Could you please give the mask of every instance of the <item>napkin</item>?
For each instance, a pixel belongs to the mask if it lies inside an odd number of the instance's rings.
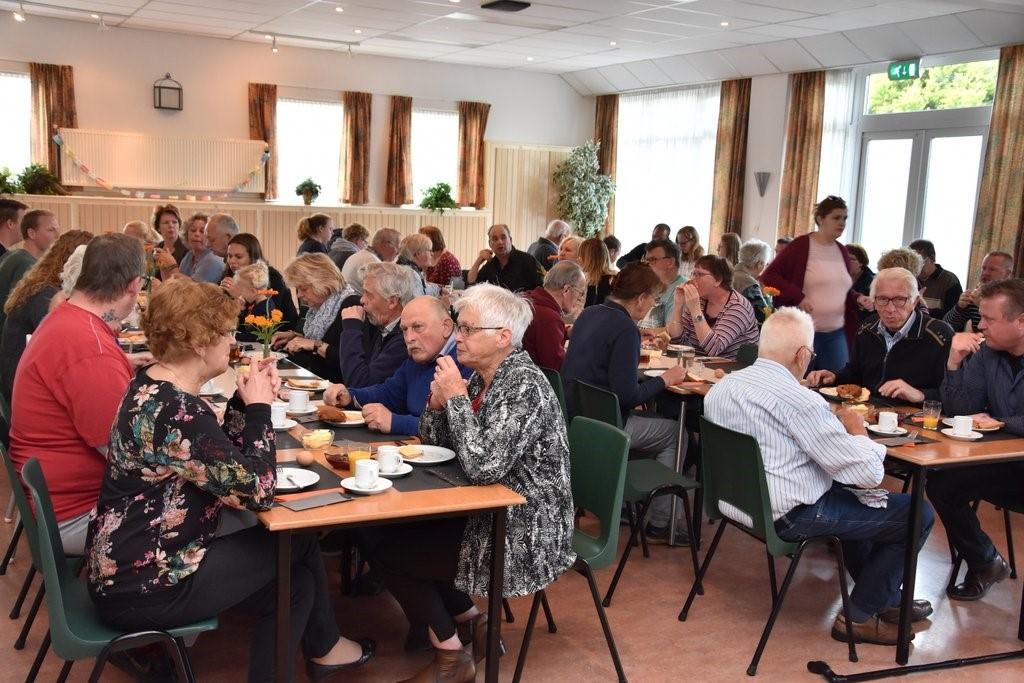
[[[856,496],[861,503],[869,507],[876,508],[886,508],[888,491],[884,489],[866,489],[850,488],[849,490]]]

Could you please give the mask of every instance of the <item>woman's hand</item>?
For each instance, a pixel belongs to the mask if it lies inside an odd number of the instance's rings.
[[[452,358],[448,356],[442,356],[437,359],[437,366],[435,371],[434,382],[438,385],[443,403],[447,403],[453,397],[467,395],[466,384]]]
[[[284,345],[284,344],[298,335],[295,331],[279,331],[274,333],[271,339],[271,346],[276,349]]]
[[[236,379],[236,385],[240,397],[247,406],[260,403],[271,404],[275,401],[280,385],[276,367],[273,363],[257,363],[248,374],[237,374]]]
[[[316,346],[316,342],[312,340],[296,335],[287,342],[284,347],[285,352],[291,354],[303,351],[313,351]]]
[[[129,361],[133,369],[138,369],[154,362],[154,359],[151,353],[147,352],[139,352],[137,353],[126,354]]]
[[[798,308],[809,314],[813,314],[813,306],[806,297],[799,303]]]
[[[159,268],[168,268],[173,266],[177,266],[177,262],[171,252],[165,249],[159,248],[153,250],[154,261]]]
[[[236,297],[239,296],[234,292],[236,283],[233,278],[229,277],[224,277],[219,285],[229,294]]]
[[[681,286],[685,306],[690,312],[692,317],[701,313],[700,303],[700,296],[696,286],[689,282]]]

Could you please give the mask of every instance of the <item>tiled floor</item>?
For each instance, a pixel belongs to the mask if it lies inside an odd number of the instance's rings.
[[[686,549],[652,548],[652,558],[644,560],[638,553],[632,558],[608,613],[628,678],[635,682],[676,681],[741,681],[770,609],[764,547],[736,531],[726,533],[706,583],[706,595],[698,598],[687,622],[677,622],[677,613],[693,578]],[[839,602],[833,559],[824,549],[814,549],[805,558],[757,672],[762,681],[823,680],[805,672],[808,659],[823,659],[843,674],[893,666],[894,649],[862,644],[859,664],[847,662],[845,646],[827,635]],[[932,600],[936,614],[918,630],[911,656],[912,664],[1024,648],[1016,638],[1022,580],[1008,580],[994,588],[982,603],[952,603],[942,595],[950,563],[945,538],[938,522],[920,559],[917,595]],[[542,626],[535,632],[524,677],[526,681],[614,681],[614,673],[583,578],[570,573],[548,590],[559,632],[550,635]],[[396,681],[413,674],[430,656],[402,654],[405,621],[395,602],[386,594],[370,598],[337,600],[338,621],[347,635],[366,635],[377,639],[379,656],[357,674],[337,677],[343,681]],[[190,654],[200,681],[245,681],[246,625],[242,618],[223,617],[220,630],[201,638]],[[17,561],[0,581],[0,681],[22,681],[44,633],[45,615],[38,620],[24,651],[10,649],[22,621],[9,621],[6,614],[24,577],[27,548],[23,546]],[[1024,660],[935,673],[917,678],[936,681],[975,680],[1016,682],[1024,679]],[[513,600],[517,621],[502,628],[510,653],[502,661],[502,679],[510,681],[530,601]],[[983,520],[1000,547],[1004,547],[1001,515],[984,505]],[[53,681],[59,670],[59,662],[51,652],[39,680]],[[72,670],[71,681],[85,681],[92,663],[81,662]],[[1015,538],[1018,548],[1024,547],[1024,520],[1017,518]],[[122,673],[108,668],[103,680],[115,682],[128,680]],[[13,526],[0,523],[0,541],[5,548]],[[611,579],[611,568],[597,574],[602,591]],[[5,486],[0,492],[0,501],[8,500]],[[785,571],[785,561],[779,561],[779,576]]]

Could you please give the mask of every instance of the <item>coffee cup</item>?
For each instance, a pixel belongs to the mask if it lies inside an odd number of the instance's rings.
[[[363,459],[356,462],[355,469],[355,482],[357,486],[364,489],[368,489],[372,488],[376,485],[379,474],[379,466],[377,461],[370,459]]]
[[[952,423],[952,429],[954,434],[958,436],[969,436],[973,430],[973,418],[970,416],[954,416]]]
[[[898,415],[894,412],[883,412],[878,412],[878,420],[877,425],[880,430],[888,432],[894,432],[897,430],[898,422]]]
[[[308,409],[308,404],[309,396],[307,392],[303,390],[290,390],[287,395],[289,399],[288,404],[288,411],[293,413],[298,412],[302,412]]]
[[[380,446],[377,451],[377,460],[381,473],[388,474],[392,474],[398,471],[403,461],[397,447],[393,446]]]
[[[271,404],[271,414],[272,422],[275,427],[281,427],[287,418],[287,414],[288,404],[280,401],[276,401]]]

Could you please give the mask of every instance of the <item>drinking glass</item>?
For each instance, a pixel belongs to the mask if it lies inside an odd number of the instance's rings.
[[[923,429],[937,430],[940,416],[942,411],[942,406],[941,401],[932,400],[928,400],[923,402]]]

